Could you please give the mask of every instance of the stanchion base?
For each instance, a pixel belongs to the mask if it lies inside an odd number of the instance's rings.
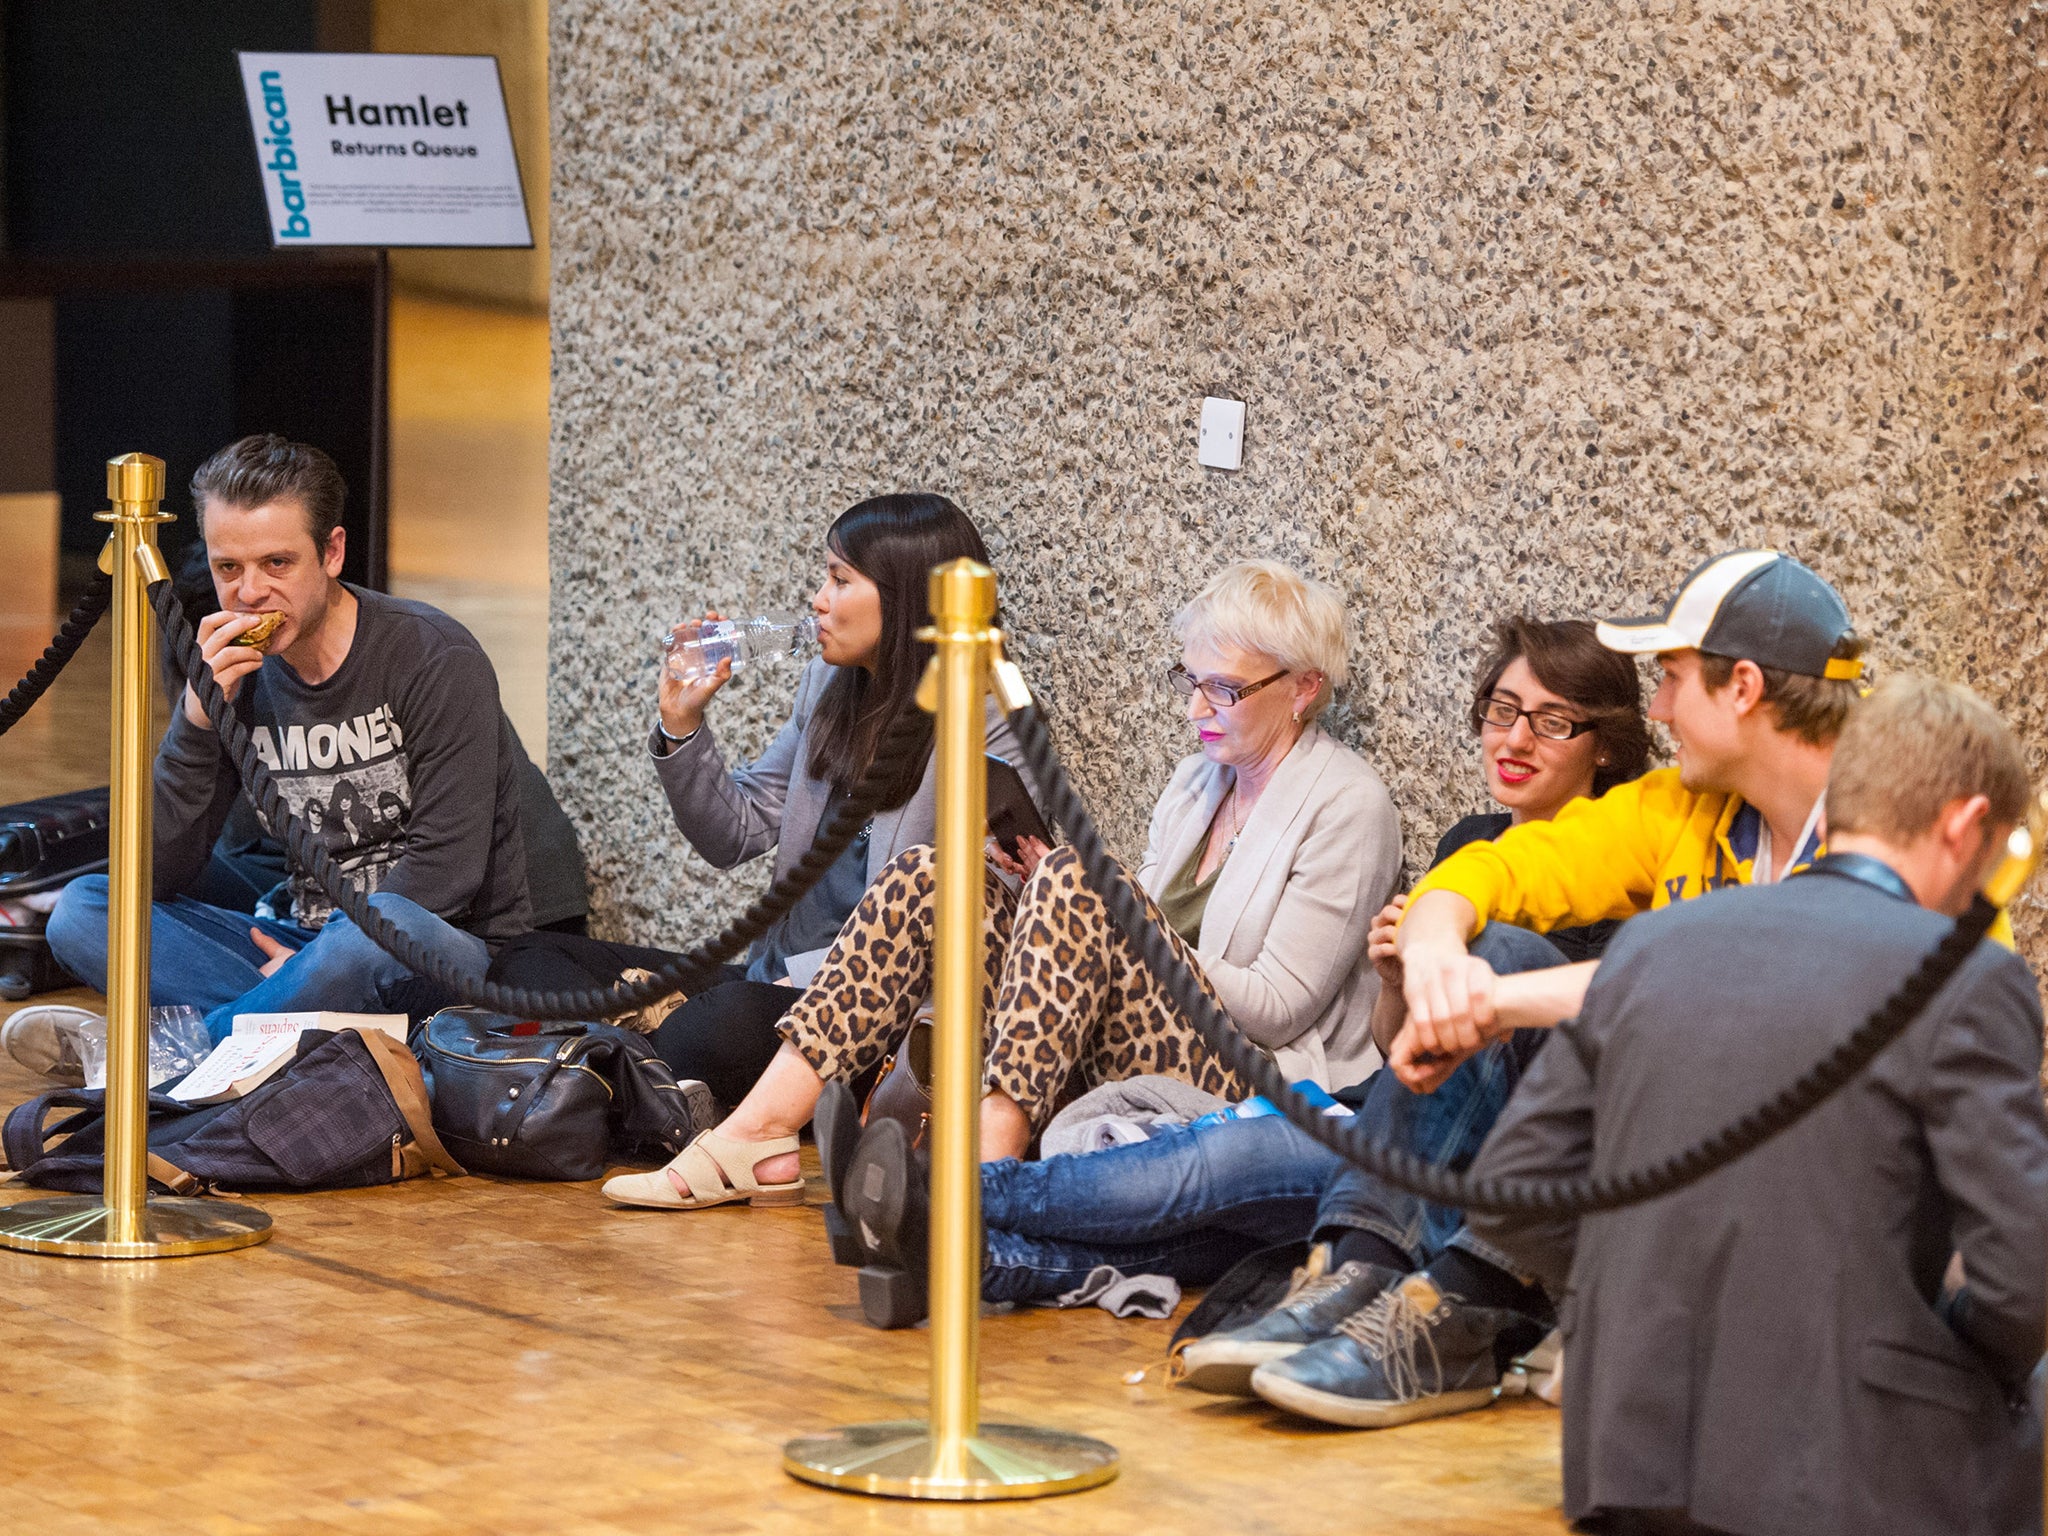
[[[115,1241],[114,1213],[96,1196],[64,1196],[26,1201],[0,1209],[0,1248],[68,1256],[110,1259],[142,1259],[223,1252],[259,1244],[271,1237],[271,1218],[261,1210],[228,1200],[177,1197],[152,1198],[144,1205],[140,1241]]]
[[[846,1491],[909,1499],[971,1501],[1027,1499],[1084,1490],[1111,1481],[1119,1471],[1117,1450],[1102,1441],[1063,1432],[1011,1424],[987,1423],[942,1465],[942,1446],[925,1421],[908,1420],[854,1426],[826,1435],[792,1440],[784,1446],[784,1470],[798,1479]]]

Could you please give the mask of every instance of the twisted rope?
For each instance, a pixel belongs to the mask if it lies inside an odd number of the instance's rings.
[[[863,780],[843,801],[803,858],[715,937],[656,968],[646,980],[549,992],[492,982],[455,966],[416,940],[376,909],[285,803],[269,769],[255,751],[249,730],[234,713],[199,651],[194,633],[168,581],[147,588],[169,650],[215,727],[254,804],[285,845],[294,867],[312,876],[329,899],[383,950],[464,1000],[496,1011],[534,1019],[601,1019],[651,1004],[673,993],[698,991],[717,969],[764,934],[816,884],[925,749],[929,728],[920,710],[909,708],[892,724]]]
[[[1613,1175],[1564,1178],[1476,1177],[1430,1164],[1409,1151],[1375,1142],[1358,1117],[1330,1118],[1295,1091],[1266,1055],[1242,1035],[1173,948],[1106,849],[1035,708],[1012,716],[1023,754],[1046,793],[1048,810],[1068,829],[1091,886],[1209,1048],[1307,1135],[1358,1167],[1435,1203],[1475,1211],[1577,1216],[1639,1204],[1697,1182],[1784,1132],[1834,1094],[1907,1029],[1968,958],[1996,919],[1997,909],[1981,896],[1883,1004],[1844,1041],[1787,1088],[1713,1135],[1657,1165]],[[923,720],[912,710],[896,721],[863,781],[841,806],[803,859],[716,937],[659,968],[646,982],[552,992],[502,986],[451,966],[374,909],[284,803],[247,730],[228,706],[166,581],[148,589],[169,647],[214,723],[251,796],[301,869],[381,948],[470,1002],[536,1019],[606,1017],[698,986],[721,964],[766,932],[837,859],[924,742]]]
[[[72,659],[110,604],[112,588],[111,576],[98,571],[42,655],[0,703],[0,735],[8,732],[40,698]]]
[[[1295,1091],[1267,1056],[1241,1034],[1151,920],[1120,866],[1109,856],[1085,806],[1071,784],[1035,708],[1011,716],[1025,759],[1046,791],[1048,811],[1068,830],[1089,883],[1212,1052],[1249,1082],[1300,1130],[1351,1163],[1400,1188],[1443,1205],[1481,1212],[1579,1216],[1646,1202],[1695,1183],[1781,1134],[1834,1094],[1907,1029],[1966,960],[1997,918],[1997,908],[1981,897],[1866,1021],[1790,1086],[1708,1138],[1653,1166],[1612,1175],[1563,1178],[1475,1177],[1433,1165],[1405,1149],[1376,1142],[1359,1117],[1330,1118]]]

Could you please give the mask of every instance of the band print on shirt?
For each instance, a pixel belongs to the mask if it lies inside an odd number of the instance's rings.
[[[352,884],[367,894],[378,890],[386,871],[402,856],[411,805],[408,756],[402,749],[403,733],[388,704],[341,722],[294,723],[276,731],[262,724],[251,728],[255,751],[268,767],[288,809],[326,849]],[[293,869],[289,878],[291,921],[315,930],[333,914],[333,906],[312,876]],[[276,892],[263,905],[274,905]]]

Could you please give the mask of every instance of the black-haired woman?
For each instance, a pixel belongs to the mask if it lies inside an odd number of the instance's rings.
[[[821,652],[799,678],[789,719],[758,759],[729,767],[706,716],[709,703],[731,677],[730,662],[700,681],[684,682],[663,671],[648,751],[678,829],[705,861],[725,869],[772,852],[777,876],[794,866],[872,765],[882,743],[905,712],[925,722],[922,743],[870,822],[812,890],[755,944],[745,963],[671,1012],[654,1032],[653,1044],[680,1078],[701,1080],[726,1105],[742,1099],[779,1048],[775,1024],[795,999],[874,877],[904,850],[934,839],[935,787],[928,721],[913,700],[930,648],[915,632],[929,622],[927,597],[930,569],[955,558],[988,559],[982,538],[966,514],[944,496],[910,492],[869,498],[841,513],[825,534],[823,579],[811,600]],[[654,968],[668,952],[539,933],[508,945],[491,968],[493,979],[547,988],[610,983],[631,968]],[[1001,712],[989,705],[989,752],[1015,759],[1018,746]]]

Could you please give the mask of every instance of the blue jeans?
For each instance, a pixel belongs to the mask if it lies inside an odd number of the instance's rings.
[[[1277,1115],[1163,1130],[1142,1144],[1034,1163],[1004,1161],[983,1166],[984,1298],[993,1301],[1045,1300],[1078,1286],[1092,1268],[1107,1263],[1127,1273],[1165,1274],[1186,1285],[1206,1285],[1255,1248],[1303,1237],[1326,1226],[1351,1226],[1378,1233],[1405,1251],[1418,1268],[1451,1240],[1504,1269],[1512,1267],[1462,1231],[1462,1212],[1423,1201],[1351,1166]],[[1371,1078],[1358,1115],[1376,1140],[1400,1146],[1434,1163],[1462,1169],[1472,1161],[1548,1030],[1524,1030],[1488,1047],[1459,1068],[1431,1095],[1410,1094],[1390,1070]],[[1567,964],[1550,941],[1525,930],[1492,923],[1471,947],[1501,975]]]
[[[1359,1113],[1376,1140],[1403,1147],[1436,1165],[1463,1171],[1476,1156],[1548,1030],[1520,1030],[1492,1044],[1461,1065],[1433,1094],[1417,1095],[1406,1090],[1390,1070],[1374,1077]],[[1494,1250],[1465,1234],[1462,1210],[1431,1203],[1347,1164],[1325,1191],[1312,1228],[1349,1227],[1374,1232],[1404,1251],[1419,1268],[1452,1242],[1503,1269],[1515,1269]],[[1569,963],[1549,940],[1523,929],[1494,922],[1473,943],[1470,950],[1502,975],[1545,969]]]
[[[208,1031],[216,1042],[228,1036],[237,1012],[384,1011],[387,992],[414,973],[371,941],[352,921],[338,912],[316,933],[291,923],[211,906],[184,896],[152,904],[150,998],[152,1006],[190,1005],[205,1011]],[[69,883],[48,921],[47,937],[56,958],[81,981],[104,992],[106,980],[108,885],[106,876],[87,876]],[[373,907],[444,958],[481,976],[489,962],[487,945],[403,897],[379,893],[369,899]],[[268,958],[249,936],[252,927],[297,952],[267,978],[260,973]]]
[[[1186,1285],[1208,1285],[1249,1251],[1302,1236],[1313,1219],[1319,1196],[1341,1164],[1338,1158],[1276,1115],[1195,1127],[1168,1127],[1142,1143],[1081,1155],[1061,1155],[1038,1162],[1007,1160],[983,1165],[982,1187],[985,1252],[982,1295],[989,1301],[1047,1300],[1079,1285],[1093,1268],[1106,1264],[1130,1274],[1164,1274]]]

